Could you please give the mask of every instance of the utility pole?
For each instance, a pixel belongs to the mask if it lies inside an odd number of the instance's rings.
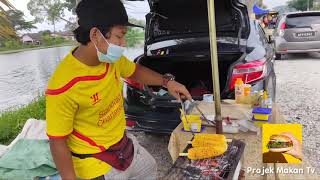
[[[310,9],[310,0],[307,0],[307,11],[311,10]]]

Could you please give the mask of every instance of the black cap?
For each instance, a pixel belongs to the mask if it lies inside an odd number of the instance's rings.
[[[128,16],[125,8],[123,4],[120,0],[81,0],[77,6],[76,11],[76,13],[79,19],[78,22],[79,26],[83,28],[88,30],[94,27],[103,28],[103,27],[107,27],[115,25],[120,25],[137,27],[141,27],[142,26],[135,25],[128,22]]]

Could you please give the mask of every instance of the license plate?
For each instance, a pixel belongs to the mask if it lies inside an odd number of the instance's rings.
[[[315,36],[315,32],[309,31],[311,32],[304,32],[296,33],[296,37],[310,37]]]

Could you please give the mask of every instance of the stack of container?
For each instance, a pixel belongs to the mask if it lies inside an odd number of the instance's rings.
[[[258,126],[262,126],[262,124],[267,123],[269,123],[272,117],[272,109],[270,108],[263,108],[257,107],[259,108],[254,108],[253,111],[252,111],[254,124]]]

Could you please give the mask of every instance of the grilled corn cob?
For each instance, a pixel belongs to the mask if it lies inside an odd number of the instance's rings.
[[[224,135],[218,134],[195,134],[194,139],[194,140],[207,141],[213,141],[222,142],[226,142],[226,137]]]
[[[191,143],[193,148],[194,147],[200,147],[215,146],[227,146],[227,142],[225,141],[218,140],[220,141],[218,141],[209,139],[201,138],[202,139],[198,138],[196,139],[194,139]]]
[[[217,146],[211,147],[213,146],[209,146],[207,147],[202,147],[190,148],[188,151],[188,153],[180,153],[180,156],[188,156],[189,159],[194,160],[198,160],[203,159],[210,158],[221,155],[227,150],[227,146]]]

